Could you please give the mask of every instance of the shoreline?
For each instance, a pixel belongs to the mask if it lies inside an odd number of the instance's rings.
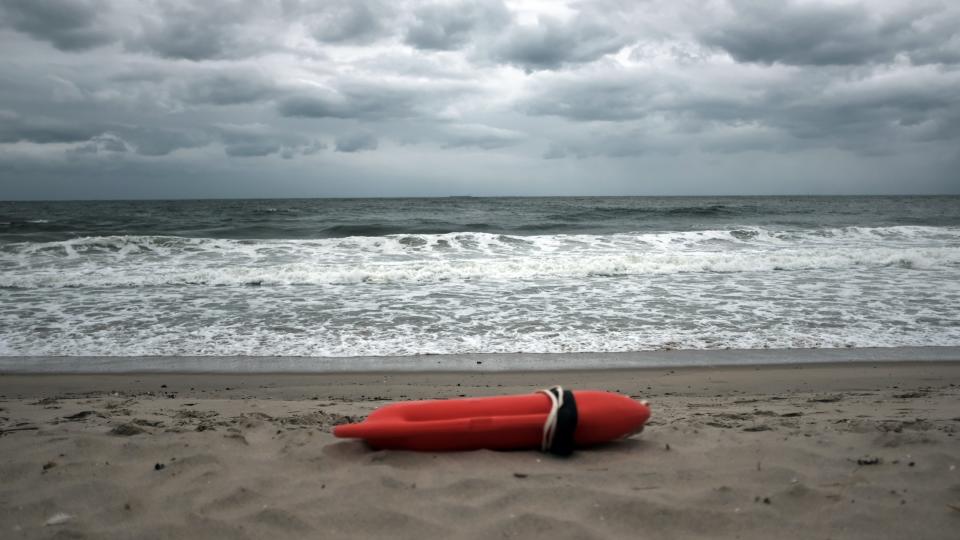
[[[920,346],[916,347],[870,347],[848,348],[682,350],[582,353],[481,353],[370,357],[192,356],[0,356],[0,374],[10,373],[287,373],[442,372],[473,372],[558,371],[592,369],[622,369],[813,364],[834,363],[951,361],[960,359],[960,346]]]
[[[950,360],[918,361],[838,362],[783,364],[696,366],[508,371],[388,371],[309,373],[272,372],[254,373],[148,372],[110,373],[0,373],[0,399],[38,399],[53,394],[71,398],[111,394],[173,396],[186,398],[310,400],[318,396],[347,400],[366,399],[375,395],[379,400],[449,398],[490,395],[531,391],[559,384],[572,389],[595,389],[622,392],[637,398],[654,398],[662,396],[698,397],[724,392],[790,393],[818,389],[823,392],[857,391],[869,388],[878,392],[881,386],[899,380],[912,381],[960,378],[960,358]]]

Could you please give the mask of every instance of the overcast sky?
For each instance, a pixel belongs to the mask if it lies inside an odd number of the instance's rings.
[[[535,1],[211,0],[195,1],[69,0],[0,0],[0,199],[480,195],[566,195],[960,193],[960,1],[819,1]]]

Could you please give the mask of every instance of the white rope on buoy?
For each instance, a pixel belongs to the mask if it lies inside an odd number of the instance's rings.
[[[543,427],[541,450],[545,452],[549,451],[553,443],[559,409],[563,406],[563,400],[564,392],[562,386],[557,385],[549,389],[542,389],[537,392],[546,394],[551,399],[551,408]],[[552,391],[556,390],[556,396]]]

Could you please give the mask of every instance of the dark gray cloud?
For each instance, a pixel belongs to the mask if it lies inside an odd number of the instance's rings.
[[[0,110],[0,143],[6,143],[27,142],[43,144],[52,143],[67,143],[84,142],[104,132],[103,125],[79,124],[69,121],[41,116],[35,116],[25,117],[13,111]]]
[[[182,86],[177,93],[178,97],[185,102],[193,104],[228,105],[249,104],[275,96],[280,93],[272,81],[256,71],[250,70],[234,71],[214,70],[192,79]]]
[[[583,5],[577,6],[576,14],[564,19],[546,15],[538,17],[535,22],[523,21],[509,11],[502,1],[467,0],[451,3],[431,3],[413,11],[412,21],[407,24],[404,37],[406,43],[418,49],[445,51],[470,48],[476,58],[516,66],[528,72],[559,69],[567,66],[591,62],[608,54],[615,53],[637,39],[636,35],[623,31],[604,17],[602,12]]]
[[[519,104],[521,109],[528,114],[558,116],[578,121],[621,121],[641,118],[650,113],[652,106],[650,98],[656,94],[663,91],[657,87],[669,88],[670,84],[666,81],[642,76],[632,76],[626,73],[619,73],[612,77],[600,78],[565,78],[542,82],[535,86],[533,94]]]
[[[175,59],[199,60],[222,58],[235,58],[260,54],[272,45],[268,33],[258,32],[257,24],[272,13],[270,0],[207,0],[203,2],[176,0],[144,5],[112,2],[108,0],[0,0],[0,27],[4,24],[65,51],[81,51],[121,40],[129,50]]]
[[[101,84],[106,83],[117,94],[113,100],[115,106],[122,103],[143,113],[150,110],[168,113],[172,110],[183,108],[196,109],[226,106],[246,106],[255,107],[259,104],[273,101],[287,95],[286,91],[269,72],[254,65],[237,62],[161,62],[152,59],[147,62],[134,62],[102,76]],[[96,87],[85,81],[86,75],[71,74],[70,79],[64,84],[69,85],[77,99],[90,99],[92,93],[97,92]]]
[[[287,14],[303,22],[309,30],[313,38],[322,43],[347,44],[360,44],[369,43],[392,32],[388,22],[392,14],[391,4],[374,0],[304,0],[299,2],[287,2]]]
[[[227,145],[224,150],[228,156],[235,157],[255,157],[271,155],[280,152],[281,146],[275,142],[262,141],[260,142],[243,142]]]
[[[312,140],[306,136],[294,133],[281,132],[264,125],[232,125],[228,124],[217,126],[216,131],[224,148],[226,155],[232,157],[259,157],[279,154],[286,159],[290,159],[298,155],[311,155],[324,148],[325,144],[320,141]]]
[[[283,159],[292,159],[298,156],[311,156],[327,148],[328,146],[325,142],[318,140],[313,140],[294,145],[282,146],[280,154]]]
[[[157,26],[147,25],[145,31],[139,38],[129,41],[127,45],[136,50],[145,50],[166,58],[194,60],[214,59],[226,57],[233,48],[232,37],[229,32],[194,20],[188,17],[183,17]]]
[[[773,3],[737,0],[732,3],[733,14],[724,21],[704,28],[698,36],[705,44],[722,48],[739,61],[799,65],[855,65],[873,62],[888,62],[901,53],[919,63],[956,62],[960,53],[960,44],[954,42],[952,49],[943,45],[958,37],[960,21],[941,4],[921,4],[902,8],[890,13],[873,13],[867,4],[800,3],[793,1]]]
[[[336,138],[335,148],[337,152],[351,153],[378,149],[379,143],[377,137],[369,133],[358,133],[341,136]]]
[[[390,100],[367,96],[348,96],[333,94],[326,92],[319,92],[311,94],[293,96],[283,99],[278,106],[278,110],[281,115],[289,117],[328,118],[350,119],[361,118],[369,118],[380,119],[408,115],[411,103],[404,100]]]
[[[0,143],[30,142],[40,144],[63,143],[83,143],[78,148],[81,152],[95,153],[99,150],[118,152],[131,150],[142,156],[165,156],[178,149],[202,147],[208,144],[211,139],[209,135],[196,130],[171,129],[110,124],[75,123],[62,119],[39,116],[23,117],[12,111],[0,111]]]
[[[237,57],[241,45],[236,27],[251,15],[252,2],[228,2],[221,0],[211,0],[198,3],[161,3],[159,12],[152,16],[141,16],[139,34],[127,39],[127,46],[134,50],[140,50],[168,58],[198,61],[208,59]]]
[[[0,27],[6,26],[27,34],[36,39],[48,42],[57,48],[66,51],[84,50],[111,42],[115,37],[102,24],[97,16],[110,8],[106,3],[98,0],[0,0]]]
[[[460,94],[467,94],[470,90],[461,85],[437,84],[401,84],[363,80],[345,80],[334,87],[320,87],[297,90],[279,100],[277,109],[281,116],[291,117],[377,120],[428,115],[430,110],[436,111],[447,102]]]
[[[278,111],[282,116],[291,117],[322,118],[380,118],[400,116],[407,114],[410,103],[400,102],[398,108],[373,96],[352,96],[339,94],[324,90],[284,98],[278,105]]]
[[[63,50],[82,50],[120,40],[128,50],[166,58],[196,61],[247,58],[284,50],[283,35],[292,25],[303,25],[314,39],[322,43],[343,44],[361,44],[392,35],[395,31],[391,16],[391,4],[372,0],[206,0],[202,2],[171,0],[144,5],[119,3],[114,0],[0,0],[0,23],[52,44]],[[104,20],[104,13],[114,13],[113,20]]]
[[[540,70],[556,69],[569,64],[579,64],[591,62],[605,55],[617,52],[634,41],[637,37],[619,33],[599,20],[594,20],[589,17],[577,17],[565,23],[551,17],[541,17],[536,25],[514,25],[493,45],[490,55],[496,61],[515,65],[529,72]]]
[[[910,177],[903,190],[941,191],[953,181],[960,145],[960,4],[935,0],[858,0],[770,3],[674,1],[577,0],[550,2],[384,0],[170,0],[133,3],[119,0],[0,0],[0,198],[45,189],[56,195],[78,192],[61,177],[90,183],[90,188],[153,196],[235,195],[236,178],[245,177],[249,196],[264,178],[284,178],[289,191],[261,190],[265,195],[446,193],[455,177],[459,193],[635,192],[640,189],[746,192],[760,185],[768,192],[797,191],[798,172],[814,162],[823,177],[845,178],[870,193],[874,177],[888,190]],[[125,183],[129,178],[152,179],[150,186]],[[637,170],[652,183],[640,185]]]
[[[413,23],[407,27],[404,39],[406,43],[418,49],[435,50],[452,50],[462,48],[474,38],[473,33],[479,30],[494,32],[510,24],[510,14],[500,1],[463,1],[449,4],[429,4],[413,11]]]
[[[757,127],[794,138],[797,146],[838,147],[861,153],[886,152],[905,141],[930,141],[939,135],[944,142],[955,138],[952,120],[960,114],[960,102],[955,95],[954,86],[960,83],[960,74],[945,75],[935,68],[920,68],[909,76],[883,75],[863,80],[847,80],[825,68],[815,72],[802,72],[783,75],[774,80],[738,81],[725,88],[696,85],[688,74],[660,72],[642,69],[619,69],[594,78],[559,76],[545,81],[520,105],[528,114],[560,117],[578,122],[600,122],[629,125],[640,123],[655,128],[657,133],[646,134],[655,142],[643,141],[636,146],[649,149],[671,140],[673,133],[687,141],[699,140],[695,135],[711,131],[741,132],[727,128]],[[727,143],[709,140],[704,149],[729,151],[734,148],[771,150],[759,140],[732,135]],[[597,145],[603,155],[625,155],[626,150],[608,141]],[[561,149],[554,148],[547,153],[554,158],[561,155]],[[634,135],[626,138],[636,141],[640,138]]]
[[[120,154],[128,152],[130,150],[126,142],[115,135],[110,133],[106,133],[94,137],[87,142],[67,151],[69,155],[96,154]]]
[[[188,129],[172,129],[152,127],[128,126],[114,128],[113,132],[132,145],[137,154],[144,156],[166,156],[178,150],[203,147],[209,144],[212,139],[210,135],[200,130]]]

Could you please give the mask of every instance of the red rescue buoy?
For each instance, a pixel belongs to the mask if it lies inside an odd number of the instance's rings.
[[[532,394],[494,397],[415,401],[387,405],[372,412],[363,422],[336,426],[333,435],[344,438],[362,438],[374,448],[428,451],[457,451],[483,449],[503,450],[541,448],[559,453],[569,453],[573,447],[584,447],[619,439],[641,431],[650,414],[647,404],[616,393],[597,391],[564,392],[559,388],[550,395],[545,391]],[[546,447],[554,437],[554,426],[558,440],[567,437],[568,452]]]

